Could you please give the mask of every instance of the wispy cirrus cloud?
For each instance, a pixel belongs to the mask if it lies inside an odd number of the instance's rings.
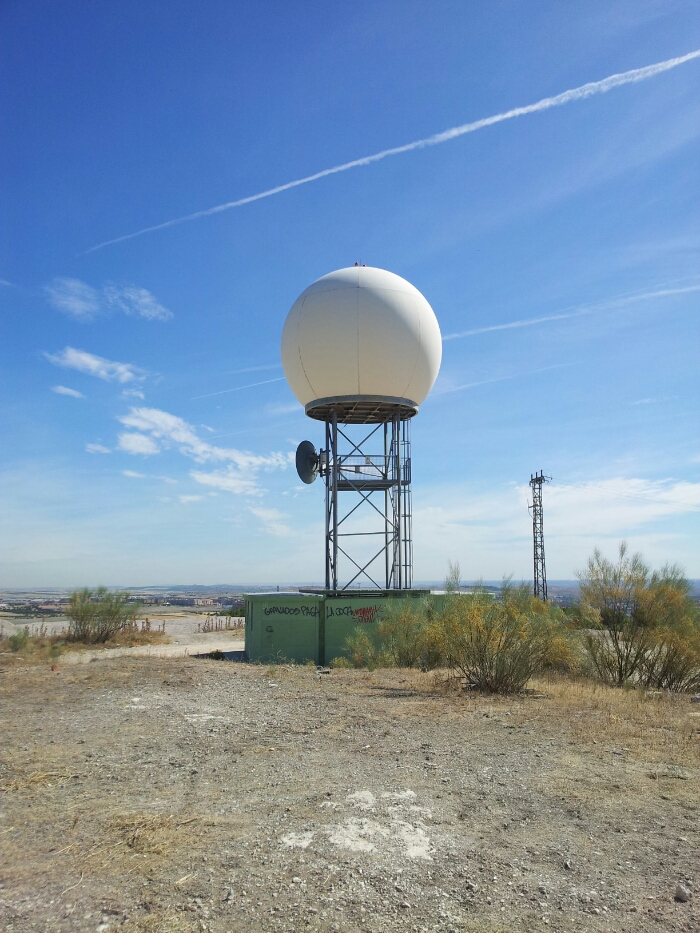
[[[103,288],[103,296],[109,306],[117,308],[126,314],[139,316],[149,320],[166,321],[172,319],[173,315],[171,311],[162,306],[149,291],[144,288],[132,285],[119,287],[109,282]]]
[[[146,478],[144,474],[135,471],[129,470],[123,470],[122,475],[129,478]]]
[[[198,400],[203,398],[207,398],[223,394],[228,394],[228,393],[272,383],[279,381],[283,381],[286,377],[276,377],[276,378],[236,387],[207,394],[194,397],[191,400]]]
[[[302,412],[302,407],[298,401],[294,403],[271,405],[267,406],[266,410],[269,414],[276,415],[281,415]]]
[[[147,374],[142,370],[133,364],[111,361],[91,353],[68,346],[57,354],[44,353],[45,357],[54,365],[73,370],[110,382],[116,382],[122,384],[143,380]]]
[[[185,456],[201,464],[210,463],[226,463],[226,467],[208,472],[193,470],[190,475],[198,483],[236,494],[259,495],[263,493],[258,484],[258,474],[262,471],[285,469],[293,460],[293,454],[274,453],[262,455],[236,449],[215,446],[200,438],[194,427],[179,417],[157,408],[134,408],[118,419],[130,431],[119,436],[119,448],[129,453],[148,455],[154,454],[165,448],[175,447]]]
[[[282,368],[281,364],[278,363],[274,364],[267,364],[254,366],[226,371],[222,375],[237,374],[241,374],[251,372],[280,369]]]
[[[86,323],[92,321],[100,312],[100,297],[98,292],[90,286],[78,279],[57,277],[44,289],[53,307],[75,320]]]
[[[505,375],[458,385],[437,389],[430,394],[435,397],[494,383],[525,377],[543,372],[567,367],[577,365],[577,361],[570,361],[530,370],[524,370],[511,373]]]
[[[499,324],[475,328],[443,336],[443,341],[447,341],[492,332],[523,328],[556,321],[580,317],[606,311],[621,310],[632,304],[647,301],[686,294],[700,291],[700,284],[677,288],[667,288],[613,298],[603,301],[563,310],[550,315],[513,321]]]
[[[118,443],[118,448],[130,454],[148,456],[160,453],[160,448],[151,437],[138,433],[125,433],[119,434]]]
[[[177,218],[99,243],[85,251],[90,253],[108,246],[182,223],[213,215],[248,204],[333,175],[378,162],[390,157],[438,145],[505,121],[546,110],[608,92],[618,87],[647,80],[700,57],[700,49],[687,54],[647,66],[612,75],[602,80],[591,82],[525,106],[518,107],[481,119],[454,127],[434,135],[350,161],[277,186],[258,193]]]
[[[60,385],[51,387],[53,388],[50,390],[57,394],[79,399],[83,399],[85,398],[84,394],[74,389]]]
[[[87,443],[86,446],[86,451],[91,454],[110,454],[111,450],[103,445],[96,443]]]
[[[247,472],[235,467],[230,466],[226,468],[207,472],[192,470],[189,475],[197,482],[203,485],[237,495],[259,496],[262,492],[258,484],[257,477],[251,472]]]
[[[248,510],[262,522],[264,528],[267,533],[276,537],[288,537],[292,535],[292,529],[285,522],[286,516],[278,510],[273,508],[250,507]]]
[[[193,502],[201,501],[204,497],[201,495],[180,495],[178,498],[180,503],[185,504]]]
[[[96,289],[79,279],[63,277],[56,277],[44,289],[52,306],[78,322],[88,323],[100,315],[105,314],[114,309],[131,316],[137,316],[150,320],[167,321],[173,317],[173,313],[159,303],[153,294],[146,289],[132,284],[119,285],[109,282],[103,285],[101,289]]]

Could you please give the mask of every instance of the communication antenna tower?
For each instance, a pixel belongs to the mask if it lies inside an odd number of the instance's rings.
[[[531,476],[529,484],[532,490],[532,503],[529,507],[533,522],[533,560],[534,564],[533,587],[534,596],[543,600],[547,601],[547,587],[543,525],[542,489],[543,484],[551,481],[551,477],[544,475],[543,470]]]

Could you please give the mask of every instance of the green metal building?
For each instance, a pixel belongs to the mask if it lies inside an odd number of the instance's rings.
[[[429,597],[437,604],[444,598],[427,590],[405,590],[397,591],[375,590],[333,592],[309,590],[291,593],[270,592],[246,595],[245,612],[245,652],[247,660],[254,662],[277,663],[288,661],[325,665],[335,658],[346,655],[345,639],[359,626],[367,626],[369,632],[375,632],[377,623],[390,600]]]

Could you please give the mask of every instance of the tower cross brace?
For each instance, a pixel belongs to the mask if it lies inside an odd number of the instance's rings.
[[[368,425],[361,440],[355,441],[349,436],[346,424],[339,422],[336,410],[325,421],[325,448],[319,452],[319,472],[325,481],[325,588],[331,592],[346,589],[357,583],[380,589],[409,589],[412,584],[412,535],[410,421],[397,409],[381,422]],[[374,517],[374,524],[365,520],[361,530],[349,520],[359,511]],[[341,584],[339,569],[341,558],[349,572],[347,580]],[[365,541],[369,548],[353,549],[352,543]]]

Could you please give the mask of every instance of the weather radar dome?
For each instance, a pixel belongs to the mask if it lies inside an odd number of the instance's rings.
[[[376,423],[384,421],[398,411],[402,421],[413,416],[432,388],[440,368],[442,349],[441,333],[435,314],[425,297],[410,283],[396,274],[377,268],[356,266],[331,272],[317,280],[300,295],[289,312],[282,332],[281,355],[284,372],[291,389],[310,417],[326,421],[334,411],[340,423]]]

